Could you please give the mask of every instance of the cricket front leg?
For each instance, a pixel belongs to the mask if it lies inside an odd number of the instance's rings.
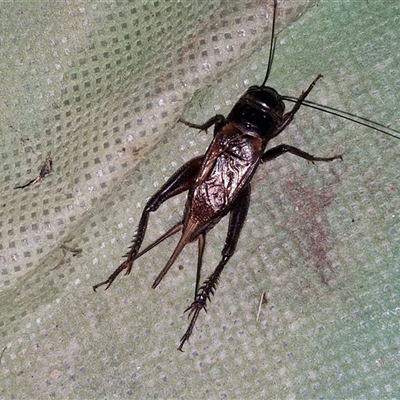
[[[309,94],[314,87],[318,80],[322,78],[323,77],[320,73],[313,81],[309,86],[306,91],[302,92],[302,93],[291,110],[284,114],[281,122],[277,128],[276,132],[274,132],[275,137],[276,136],[284,130],[285,130],[287,126],[291,123],[296,113],[297,113],[301,106],[303,102]]]
[[[205,131],[213,125],[215,125],[214,130],[214,135],[222,128],[226,121],[224,116],[220,114],[217,114],[204,123],[202,124],[197,124],[189,122],[181,118],[178,121],[184,124],[189,127]]]
[[[101,286],[106,285],[107,290],[122,271],[126,270],[126,276],[130,273],[134,261],[141,255],[154,246],[150,246],[141,253],[139,251],[143,241],[147,227],[150,213],[156,211],[160,205],[170,198],[179,194],[187,190],[193,185],[195,177],[200,169],[204,156],[200,156],[191,160],[185,164],[169,178],[167,182],[149,199],[143,211],[134,239],[133,243],[128,252],[125,256],[126,260],[111,274],[107,280],[93,286],[94,291]],[[177,231],[178,224],[159,240],[157,244],[164,239]]]
[[[227,235],[224,247],[222,251],[222,258],[214,271],[206,280],[195,295],[195,299],[191,305],[185,311],[185,312],[189,311],[189,318],[191,318],[189,325],[185,333],[181,339],[178,350],[182,351],[184,344],[190,337],[200,312],[203,308],[207,313],[207,301],[210,301],[212,295],[214,295],[219,278],[225,266],[234,253],[243,226],[246,218],[249,206],[251,189],[249,184],[236,199],[231,208]]]

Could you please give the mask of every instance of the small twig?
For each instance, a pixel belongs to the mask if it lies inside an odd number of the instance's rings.
[[[81,253],[82,251],[82,249],[78,248],[73,248],[64,244],[63,244],[60,246],[64,253],[66,254],[67,251],[73,253],[73,257],[74,256]]]
[[[263,305],[267,304],[268,300],[266,296],[266,292],[264,291],[263,291],[260,297],[259,305],[258,310],[257,316],[256,319],[257,323],[259,321],[259,317],[261,312],[261,309]]]
[[[3,357],[3,355],[6,349],[7,349],[7,345],[6,347],[4,347],[0,355],[0,364],[1,362],[1,361]]]
[[[29,182],[27,184],[15,187],[14,189],[20,189],[24,188],[41,181],[48,174],[52,171],[52,159],[51,157],[47,157],[43,166],[42,167],[38,176]]]

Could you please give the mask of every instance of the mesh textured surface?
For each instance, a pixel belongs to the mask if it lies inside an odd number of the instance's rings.
[[[301,109],[290,128],[275,139],[321,156],[344,153],[344,161],[312,165],[289,154],[261,167],[255,177],[249,215],[236,253],[225,269],[207,313],[201,316],[184,354],[175,350],[188,324],[183,312],[194,296],[196,244],[188,245],[156,291],[150,288],[178,239],[172,237],[136,262],[131,275],[118,278],[109,290],[93,293],[91,286],[105,279],[119,265],[127,249],[147,199],[185,161],[205,152],[211,137],[176,122],[180,116],[200,124],[217,113],[226,114],[249,85],[262,83],[267,61],[272,1],[136,2],[4,2],[0,11],[1,74],[0,89],[1,187],[0,220],[0,398],[350,398],[399,398],[399,290],[400,191],[399,156],[400,142],[361,127],[312,110]],[[309,98],[400,128],[398,109],[400,73],[400,2],[324,1],[281,1],[279,5],[278,40],[270,84],[283,94],[298,96],[320,72],[324,76]],[[146,244],[155,239],[182,216],[184,195],[165,203],[150,219]],[[202,274],[206,277],[219,260],[227,225],[224,220],[209,233]],[[53,171],[26,189],[13,189],[35,178],[49,155],[53,160]],[[256,321],[260,296],[265,291],[268,299]],[[329,285],[321,283],[321,273],[328,277]]]

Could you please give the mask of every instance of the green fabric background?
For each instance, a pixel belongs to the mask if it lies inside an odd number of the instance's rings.
[[[175,123],[180,116],[200,124],[218,112],[226,115],[247,86],[261,83],[266,67],[270,26],[265,18],[273,2],[226,1],[38,2],[3,3],[0,12],[1,75],[0,82],[1,197],[0,208],[0,398],[269,398],[273,399],[318,398],[399,398],[399,242],[400,238],[399,157],[400,142],[351,123],[312,110],[302,109],[289,129],[273,141],[284,142],[321,156],[343,153],[343,161],[313,165],[290,154],[261,167],[254,179],[250,212],[236,252],[224,272],[207,314],[201,316],[184,354],[175,350],[188,324],[183,312],[193,298],[197,244],[189,245],[156,291],[149,288],[169,256],[177,237],[168,240],[136,263],[130,276],[121,276],[108,291],[93,293],[91,286],[106,278],[119,264],[129,244],[147,198],[186,160],[205,152],[211,136]],[[283,94],[298,96],[320,72],[324,75],[309,99],[331,105],[400,128],[398,108],[400,80],[400,4],[397,0],[308,2],[281,0],[276,54],[269,84]],[[166,203],[150,221],[147,244],[180,218],[186,198],[181,196]],[[219,260],[228,225],[223,221],[209,234],[203,275],[207,276]],[[53,157],[54,169],[42,182],[22,190],[12,189],[36,177],[47,155]],[[268,300],[256,322],[259,298],[265,290]],[[83,250],[76,256],[61,251],[62,244]],[[329,279],[329,286],[321,283],[321,273]]]

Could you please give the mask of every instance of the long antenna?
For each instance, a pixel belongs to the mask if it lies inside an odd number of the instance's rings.
[[[394,129],[372,120],[332,107],[323,105],[307,100],[302,100],[302,106],[308,107],[314,109],[336,116],[349,121],[354,122],[366,127],[370,128],[387,135],[400,140],[400,131]],[[282,100],[291,102],[295,103],[299,100],[295,97],[289,96],[281,96]]]
[[[269,77],[272,66],[273,59],[275,50],[276,39],[275,34],[275,26],[277,7],[277,0],[274,0],[273,15],[272,28],[270,45],[269,54],[268,65],[266,74],[264,79],[260,87],[264,87]]]

